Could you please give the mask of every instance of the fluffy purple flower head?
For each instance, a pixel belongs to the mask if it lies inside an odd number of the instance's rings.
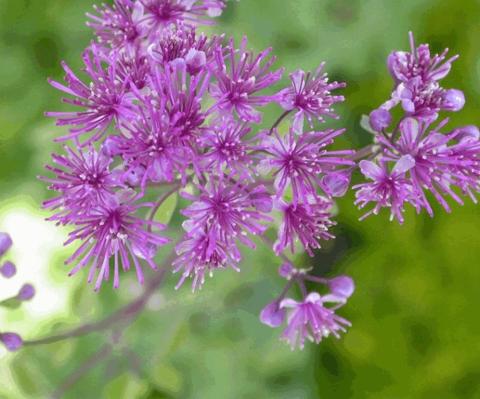
[[[387,61],[389,70],[393,78],[398,82],[407,82],[414,78],[420,77],[423,82],[438,81],[447,76],[451,69],[451,64],[458,58],[458,54],[446,60],[448,49],[446,49],[440,54],[431,55],[428,44],[422,44],[416,47],[413,34],[411,31],[409,34],[411,47],[410,52],[400,51],[395,51],[390,54]]]
[[[338,338],[340,337],[340,332],[345,332],[347,327],[351,327],[351,323],[345,319],[335,314],[334,310],[324,306],[324,303],[329,301],[338,302],[331,298],[323,297],[315,292],[311,292],[303,301],[299,302],[288,298],[283,300],[280,304],[280,309],[290,308],[291,310],[288,316],[287,326],[283,333],[282,338],[288,342],[293,350],[296,346],[303,350],[305,339],[309,339],[313,342],[318,343],[331,334]]]
[[[83,145],[96,141],[102,138],[113,121],[117,122],[122,119],[127,119],[134,114],[131,95],[128,90],[129,80],[120,81],[118,77],[115,60],[110,59],[107,66],[102,65],[104,60],[100,50],[97,46],[93,45],[85,51],[83,57],[85,72],[91,80],[88,84],[81,81],[63,61],[62,66],[66,73],[65,78],[67,86],[49,79],[50,85],[74,98],[63,98],[65,103],[84,109],[74,112],[47,112],[46,116],[57,118],[57,126],[72,125],[69,134],[56,140],[63,141],[70,139],[76,139],[83,134],[93,132]]]
[[[185,171],[193,157],[192,150],[188,147],[180,145],[175,135],[179,131],[172,128],[171,118],[164,104],[153,103],[144,99],[144,107],[139,108],[137,117],[122,127],[124,133],[118,141],[118,147],[128,167],[128,174],[141,168],[143,177],[141,183],[142,188],[148,181],[155,182],[172,182],[179,174],[185,178]]]
[[[87,212],[93,206],[106,200],[114,194],[113,190],[117,183],[116,179],[109,169],[112,159],[97,151],[91,146],[77,153],[68,146],[64,146],[66,155],[51,154],[54,166],[47,165],[46,169],[54,173],[55,177],[51,178],[45,177],[39,178],[49,184],[49,189],[58,192],[60,195],[44,202],[42,206],[58,212],[48,219],[64,224]]]
[[[317,195],[318,187],[323,187],[324,193],[329,194],[331,186],[324,187],[322,179],[322,173],[330,172],[341,166],[353,166],[354,162],[348,159],[355,152],[348,150],[341,150],[331,151],[324,148],[333,143],[334,138],[342,134],[345,130],[327,130],[323,132],[312,132],[298,136],[294,134],[292,130],[282,138],[275,129],[272,136],[267,136],[263,142],[263,148],[270,156],[260,161],[260,167],[263,172],[273,171],[274,181],[277,196],[281,197],[290,186],[292,191],[294,204],[308,201],[308,196]]]
[[[209,38],[203,34],[197,36],[194,26],[182,25],[171,25],[163,31],[159,39],[148,48],[148,52],[151,58],[155,61],[157,65],[165,67],[167,65],[173,63],[181,63],[185,64],[189,74],[194,75],[205,69],[209,63],[213,62],[214,50],[221,42],[222,38],[214,36]]]
[[[9,234],[8,233],[0,232],[0,257],[4,255],[10,248],[12,245],[12,240]]]
[[[403,223],[404,202],[410,201],[414,202],[415,199],[413,187],[404,174],[409,170],[414,167],[415,161],[413,157],[409,155],[405,155],[399,159],[391,171],[388,169],[389,165],[385,162],[381,162],[380,166],[371,161],[363,160],[360,163],[360,169],[364,176],[371,180],[371,182],[360,184],[353,187],[357,191],[355,204],[362,208],[370,203],[374,203],[374,208],[365,214],[361,219],[373,214],[378,214],[381,208],[386,207],[391,209],[391,219],[395,218],[401,223]]]
[[[120,283],[119,276],[120,268],[125,272],[129,271],[133,263],[136,271],[138,282],[143,283],[144,277],[139,259],[145,260],[153,270],[157,269],[153,259],[159,247],[170,241],[151,230],[163,230],[165,226],[152,220],[144,220],[134,215],[140,206],[134,203],[132,198],[122,199],[120,194],[90,210],[89,214],[75,222],[76,230],[70,233],[66,245],[78,240],[81,244],[71,257],[67,260],[65,264],[77,263],[70,273],[72,275],[89,265],[88,283],[92,281],[97,273],[95,290],[100,289],[102,282],[109,279],[112,266],[109,261],[113,258],[113,287],[118,288]]]
[[[142,23],[149,27],[150,31],[154,33],[156,30],[163,29],[171,24],[185,23],[194,25],[201,24],[205,24],[209,25],[213,22],[207,17],[216,17],[221,14],[225,5],[223,0],[138,0],[143,6],[144,10],[144,14],[142,18]]]
[[[433,211],[424,193],[426,191],[430,191],[434,197],[446,210],[450,212],[450,207],[443,195],[448,195],[459,204],[463,204],[463,201],[453,188],[458,187],[462,193],[468,195],[475,201],[474,193],[480,191],[480,140],[474,135],[462,136],[462,129],[456,129],[449,133],[443,134],[438,131],[449,121],[444,119],[435,129],[430,129],[430,124],[411,118],[407,118],[400,125],[401,136],[396,144],[385,143],[391,157],[409,156],[415,161],[409,171],[409,179],[417,196],[421,199],[421,204],[431,216]]]
[[[210,127],[206,128],[203,135],[200,139],[200,144],[205,150],[201,163],[202,169],[206,171],[221,176],[225,170],[229,170],[234,174],[241,178],[248,178],[253,180],[253,173],[252,168],[254,163],[254,159],[250,154],[254,151],[258,150],[262,147],[256,144],[258,136],[249,139],[246,136],[251,132],[251,128],[246,122],[239,122],[229,117],[225,117],[214,122]]]
[[[336,103],[344,101],[344,97],[340,95],[332,95],[332,91],[340,88],[344,88],[347,84],[336,82],[329,82],[327,73],[323,71],[325,63],[321,63],[315,73],[305,72],[301,70],[296,71],[289,76],[292,82],[291,87],[282,91],[280,103],[287,111],[296,110],[292,126],[294,131],[298,133],[303,133],[304,118],[307,118],[311,128],[313,128],[313,119],[323,122],[325,115],[334,118],[338,118],[332,107]]]
[[[330,210],[332,205],[331,201],[318,197],[311,197],[308,203],[304,204],[298,204],[288,203],[282,200],[277,202],[277,207],[282,213],[282,222],[278,232],[278,238],[274,245],[274,250],[277,255],[289,247],[293,254],[295,251],[295,243],[298,239],[309,255],[313,257],[313,249],[320,248],[320,240],[328,240],[335,237],[327,230],[335,224],[331,219],[331,214]]]
[[[201,127],[205,121],[207,115],[202,110],[202,102],[209,83],[209,74],[204,71],[192,76],[188,73],[186,65],[181,63],[177,63],[166,68],[162,71],[159,69],[152,74],[152,81],[153,91],[151,96],[144,101],[150,101],[153,106],[157,106],[165,101],[165,107],[170,119],[170,128],[176,139],[180,144],[191,147],[196,145],[198,138],[202,131]]]
[[[401,104],[403,109],[407,114],[425,119],[436,119],[439,112],[443,110],[456,112],[462,108],[465,102],[463,92],[454,89],[448,90],[441,87],[439,81],[445,77],[450,71],[452,62],[456,60],[458,56],[445,59],[448,49],[439,55],[431,55],[428,45],[424,44],[416,48],[412,33],[410,33],[411,52],[395,51],[388,58],[388,68],[396,83],[396,87],[393,92],[391,100],[387,101],[382,107],[388,110],[398,104]]]
[[[100,45],[105,46],[111,49],[121,49],[131,53],[138,46],[143,34],[141,27],[138,22],[142,15],[142,8],[140,3],[130,0],[114,0],[114,4],[110,5],[103,3],[101,6],[93,5],[96,14],[88,13],[86,14],[90,21],[87,21],[87,26],[93,29]]]
[[[0,341],[5,347],[9,352],[14,352],[19,350],[23,345],[23,341],[21,337],[21,336],[16,333],[8,332],[4,333],[0,333]]]
[[[239,184],[227,184],[223,179],[215,183],[213,179],[206,187],[198,187],[200,195],[196,197],[184,193],[193,203],[182,211],[182,214],[188,218],[182,225],[190,236],[195,236],[207,230],[212,241],[221,241],[229,244],[237,240],[252,248],[256,247],[247,234],[257,235],[262,234],[267,228],[264,223],[273,220],[264,213],[270,212],[272,205],[270,196],[264,187],[256,185],[250,187]]]
[[[178,258],[173,262],[174,272],[178,272],[182,271],[182,275],[176,286],[177,290],[182,285],[187,278],[192,278],[192,290],[194,291],[202,287],[205,281],[205,273],[212,275],[214,270],[223,269],[230,267],[236,271],[240,271],[237,265],[241,258],[240,253],[235,245],[223,242],[217,239],[217,235],[207,231],[198,234],[193,237],[186,236],[184,240],[176,248]]]
[[[235,111],[239,118],[249,122],[260,123],[263,115],[255,108],[278,100],[280,96],[257,95],[255,94],[273,85],[282,77],[283,69],[270,71],[276,57],[270,57],[271,49],[266,49],[256,56],[251,52],[247,50],[247,38],[243,37],[239,48],[235,48],[234,39],[230,40],[227,47],[219,46],[215,49],[215,63],[212,67],[212,71],[217,80],[216,84],[212,84],[210,90],[212,95],[217,101],[217,107],[225,113]]]

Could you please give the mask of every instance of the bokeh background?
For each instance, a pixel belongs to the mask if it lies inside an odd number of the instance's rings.
[[[259,324],[258,311],[282,289],[276,270],[280,262],[266,249],[245,252],[242,273],[220,272],[195,296],[186,288],[177,292],[172,288],[177,277],[171,277],[133,326],[112,331],[119,340],[106,360],[93,367],[67,391],[65,398],[164,399],[282,399],[336,398],[427,399],[480,398],[480,284],[479,208],[469,202],[463,207],[455,205],[450,216],[437,207],[434,219],[408,212],[404,226],[389,222],[386,213],[359,223],[360,212],[352,207],[352,192],[340,201],[336,241],[329,242],[313,259],[298,258],[299,265],[314,266],[317,274],[347,273],[355,278],[358,290],[341,313],[354,324],[342,340],[328,339],[318,346],[308,345],[304,351],[293,352],[277,339],[280,332]],[[118,292],[106,286],[100,294],[94,294],[82,275],[70,280],[63,262],[68,252],[61,248],[66,233],[45,222],[39,203],[49,195],[36,177],[56,147],[51,140],[62,132],[43,116],[43,111],[60,109],[59,94],[46,83],[47,76],[61,79],[60,61],[64,59],[78,71],[81,51],[92,37],[83,17],[94,1],[86,0],[0,0],[0,231],[9,230],[16,244],[8,256],[18,264],[19,275],[10,281],[0,280],[0,297],[15,294],[23,281],[35,283],[37,298],[15,311],[0,310],[0,330],[18,331],[26,338],[39,338],[106,315],[141,293],[133,279],[124,279]],[[435,52],[447,47],[461,55],[444,85],[465,90],[467,105],[462,112],[451,117],[451,124],[479,124],[480,91],[480,0],[233,0],[215,29],[237,37],[246,34],[255,50],[273,45],[279,63],[291,72],[296,68],[313,69],[324,59],[332,78],[349,82],[340,120],[328,125],[349,129],[341,145],[355,149],[370,142],[370,135],[359,127],[360,117],[384,101],[392,87],[384,62],[391,49],[408,49],[407,31],[414,30],[418,42],[429,42]],[[30,347],[12,355],[0,349],[0,399],[47,398],[89,357],[112,339],[112,333],[98,333],[46,346]],[[273,106],[268,116],[273,120],[278,112]],[[172,223],[178,227],[179,216],[175,210]]]

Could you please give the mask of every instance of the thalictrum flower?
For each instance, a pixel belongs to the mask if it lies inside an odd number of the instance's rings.
[[[347,327],[351,327],[351,323],[345,319],[335,314],[334,310],[324,306],[325,302],[341,302],[337,301],[333,298],[322,297],[317,292],[311,292],[301,303],[289,298],[283,300],[280,304],[280,309],[290,308],[291,310],[288,316],[287,326],[283,333],[282,338],[286,340],[290,345],[293,350],[296,346],[303,350],[305,339],[309,339],[313,342],[318,343],[331,334],[338,338],[341,332],[345,332]]]
[[[214,270],[223,269],[230,267],[236,271],[240,271],[237,265],[241,258],[241,256],[237,248],[234,244],[229,244],[217,239],[216,234],[211,234],[207,231],[201,232],[193,237],[188,235],[185,238],[176,248],[178,258],[173,262],[174,272],[182,271],[182,275],[176,286],[177,290],[182,285],[187,278],[193,278],[192,283],[192,291],[202,287],[205,281],[205,274],[212,275]]]
[[[414,206],[418,208],[419,202],[414,194],[413,187],[404,174],[415,166],[415,161],[413,157],[409,155],[405,155],[397,162],[390,172],[388,163],[382,162],[378,165],[372,161],[362,160],[360,164],[361,171],[363,175],[373,181],[366,183],[360,184],[353,187],[357,191],[355,204],[359,205],[361,209],[371,202],[375,204],[374,208],[365,214],[361,219],[373,214],[378,214],[381,208],[388,207],[391,211],[391,219],[395,218],[401,223],[403,223],[404,202],[411,202]]]
[[[201,194],[197,197],[183,193],[188,198],[194,202],[181,212],[188,218],[183,225],[188,234],[194,236],[199,232],[208,231],[213,241],[221,241],[227,243],[237,240],[250,247],[254,248],[255,244],[249,239],[248,234],[258,235],[263,233],[267,228],[264,223],[272,220],[265,214],[271,211],[271,199],[265,187],[257,185],[251,186],[235,183],[229,184],[223,180],[216,182],[212,181],[205,187],[198,187]]]
[[[324,188],[324,193],[329,194],[330,185],[325,187],[322,181],[322,173],[330,172],[341,166],[351,166],[355,164],[349,157],[355,152],[348,150],[329,150],[325,148],[333,143],[334,138],[342,134],[345,130],[327,130],[323,132],[313,132],[298,136],[291,131],[282,138],[275,129],[272,136],[267,136],[263,142],[263,149],[270,155],[260,161],[260,169],[264,172],[272,171],[275,178],[274,182],[278,198],[282,196],[290,186],[292,190],[294,203],[301,202],[306,202],[309,196],[316,195],[319,188]]]
[[[49,183],[49,189],[56,191],[59,195],[43,203],[44,207],[58,212],[49,219],[65,224],[70,222],[78,216],[85,213],[92,207],[105,201],[114,194],[113,188],[117,185],[116,179],[109,169],[112,159],[96,151],[92,146],[77,152],[68,146],[64,146],[65,155],[52,154],[53,166],[47,164],[46,169],[54,173],[54,178],[40,177],[40,179]]]
[[[137,22],[142,16],[142,8],[139,3],[131,0],[115,0],[112,6],[104,3],[100,6],[94,5],[94,9],[97,15],[90,13],[85,14],[90,18],[86,25],[94,30],[99,43],[112,49],[121,49],[131,51],[140,44],[139,42],[143,34],[141,27]]]
[[[335,237],[327,230],[335,224],[331,219],[331,209],[332,203],[325,199],[318,197],[311,197],[308,203],[304,204],[298,204],[288,203],[282,200],[277,202],[277,208],[282,212],[282,222],[278,232],[278,238],[274,245],[275,254],[279,254],[289,247],[293,254],[295,251],[295,243],[298,239],[309,255],[313,257],[313,249],[321,248],[320,240],[328,240]]]
[[[332,91],[336,89],[346,87],[345,83],[333,82],[328,82],[328,75],[323,71],[325,63],[322,63],[314,73],[306,72],[298,70],[290,75],[292,83],[291,88],[286,89],[281,92],[281,98],[280,102],[283,108],[289,111],[293,110],[296,112],[292,126],[294,131],[298,133],[303,133],[304,118],[306,117],[309,123],[311,128],[313,128],[313,119],[323,122],[325,115],[334,118],[339,118],[334,112],[332,107],[335,103],[344,101],[344,97],[340,95],[332,95]]]
[[[271,49],[267,49],[255,56],[252,52],[247,50],[247,38],[243,37],[240,48],[236,48],[232,38],[227,47],[217,46],[215,53],[215,63],[212,67],[213,73],[218,81],[210,87],[211,94],[217,101],[217,107],[225,113],[235,111],[239,118],[245,121],[257,123],[261,122],[261,113],[255,108],[279,99],[278,95],[257,95],[257,93],[275,84],[282,76],[284,70],[270,71],[276,57],[270,57]]]
[[[49,80],[49,84],[74,98],[63,98],[64,102],[84,109],[80,111],[64,112],[47,112],[46,115],[57,119],[57,126],[71,125],[70,133],[58,139],[60,141],[75,139],[84,134],[93,132],[84,144],[96,141],[103,137],[111,123],[120,119],[127,119],[134,115],[132,102],[133,96],[128,92],[129,80],[119,80],[115,60],[111,60],[108,66],[103,65],[104,59],[98,47],[93,45],[84,52],[83,59],[85,66],[85,72],[91,80],[87,83],[82,82],[67,65],[64,61],[62,66],[66,73],[65,79],[67,86],[53,80]]]
[[[71,257],[67,260],[66,264],[77,263],[70,273],[70,276],[89,265],[88,283],[92,281],[97,273],[95,290],[100,289],[102,282],[108,280],[113,267],[113,286],[118,289],[120,282],[120,268],[125,272],[129,271],[133,263],[136,271],[138,282],[143,283],[144,277],[140,262],[141,258],[154,270],[158,269],[153,259],[159,247],[170,241],[150,229],[163,230],[165,226],[155,221],[141,219],[134,215],[140,206],[133,203],[133,199],[128,199],[123,203],[120,194],[105,203],[97,206],[90,211],[88,215],[75,222],[77,229],[70,233],[66,245],[78,240],[81,244]]]

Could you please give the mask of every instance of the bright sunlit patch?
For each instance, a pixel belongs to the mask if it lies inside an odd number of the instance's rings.
[[[18,197],[6,202],[0,203],[0,231],[8,232],[12,238],[14,244],[2,260],[12,260],[17,265],[17,274],[11,279],[0,279],[0,300],[16,295],[23,283],[30,283],[34,285],[37,294],[32,300],[23,304],[20,311],[0,311],[0,330],[15,330],[29,337],[31,330],[36,331],[35,324],[54,316],[66,314],[68,310],[67,296],[72,285],[71,281],[66,279],[65,283],[60,284],[53,281],[49,272],[53,267],[60,267],[58,260],[58,251],[62,249],[65,236],[62,231],[44,220],[44,217],[29,197]],[[56,261],[53,256],[57,254]]]

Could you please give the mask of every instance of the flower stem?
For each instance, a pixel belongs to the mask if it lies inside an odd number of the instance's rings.
[[[151,297],[161,285],[164,281],[168,270],[175,256],[174,250],[172,250],[170,255],[164,263],[162,269],[156,274],[145,288],[144,292],[136,299],[103,319],[93,322],[84,324],[60,334],[45,337],[40,339],[24,341],[24,345],[29,346],[49,344],[73,338],[84,336],[92,333],[110,329],[116,325],[122,323],[128,325],[132,323],[145,307]]]
[[[268,135],[271,135],[274,129],[279,126],[279,125],[283,120],[286,117],[292,112],[292,110],[288,110],[281,114],[280,116],[275,122],[270,129]]]

